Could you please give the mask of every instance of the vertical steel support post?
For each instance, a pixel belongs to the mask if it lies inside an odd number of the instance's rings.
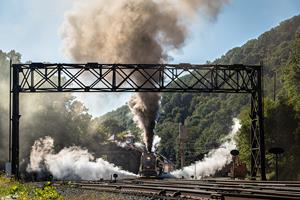
[[[12,121],[12,116],[10,115],[12,115],[11,111],[12,107],[12,93],[11,95],[12,87],[12,59],[10,59],[9,74],[9,151],[8,158],[9,156],[9,161],[11,164],[12,153],[11,155],[12,148],[12,144],[11,146],[12,140],[11,142],[12,136],[12,130],[11,132],[12,128],[12,123],[11,119]]]
[[[258,103],[257,101],[258,106],[258,110],[259,126],[259,138],[260,156],[260,170],[261,180],[266,180],[265,161],[265,146],[264,127],[264,120],[263,101],[263,70],[263,65],[261,65],[258,71],[257,79],[258,83],[257,86],[258,92],[257,90],[258,99],[257,97]]]
[[[257,94],[256,92],[252,92],[251,95],[251,103],[250,118],[251,122],[250,133],[250,138],[251,156],[251,167],[250,171],[251,175],[251,178],[255,180],[256,178],[258,163],[257,164],[258,160],[259,150],[257,134],[258,133],[257,128],[257,112],[256,105],[257,107],[256,100]]]
[[[159,78],[158,85],[159,83],[158,87],[162,87],[160,88],[164,89],[164,67],[162,66],[160,66],[159,71]]]
[[[20,117],[19,110],[19,77],[20,65],[13,65],[13,70],[12,95],[12,159],[11,157],[12,165],[12,175],[14,175],[18,180],[19,176],[19,121]]]
[[[113,72],[112,70],[112,92],[115,92],[117,87],[116,80],[116,65],[113,65],[112,68]]]
[[[62,67],[63,66],[59,65],[57,67],[58,73],[57,78],[58,84],[57,82],[58,85],[57,91],[58,89],[58,91],[62,91],[61,76]]]
[[[257,172],[259,169],[260,173],[260,176],[261,180],[266,180],[265,163],[265,147],[264,134],[263,111],[262,78],[262,67],[259,67],[256,72],[257,76],[256,83],[252,82],[255,90],[251,93],[251,114],[250,112],[251,124],[250,140],[251,148],[251,175],[252,179],[256,179]]]

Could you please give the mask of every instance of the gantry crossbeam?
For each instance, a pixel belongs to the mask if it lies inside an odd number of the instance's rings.
[[[20,76],[19,84],[20,90],[18,91],[23,93],[30,92],[194,92],[249,93],[253,92],[257,86],[257,72],[258,66],[228,65],[194,65],[186,64],[172,65],[162,64],[158,65],[142,64],[100,64],[96,63],[80,64],[51,64],[33,63],[31,64],[23,64],[13,65],[18,69]],[[189,79],[183,75],[191,75]]]

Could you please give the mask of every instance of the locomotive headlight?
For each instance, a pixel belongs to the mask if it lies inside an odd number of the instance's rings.
[[[151,158],[149,156],[145,159],[150,160]]]

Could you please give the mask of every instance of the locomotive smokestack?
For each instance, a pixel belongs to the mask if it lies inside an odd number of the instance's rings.
[[[151,152],[153,142],[154,132],[153,132],[155,127],[158,110],[159,110],[160,94],[156,93],[139,93],[137,94],[132,96],[128,104],[131,111],[134,115],[134,119],[137,123],[140,129],[141,128],[144,132],[144,142],[146,146],[147,152]]]
[[[67,13],[61,31],[64,42],[64,49],[67,55],[74,60],[80,62],[128,63],[162,63],[170,60],[169,51],[181,49],[187,37],[187,25],[191,20],[195,18],[196,13],[200,10],[204,11],[209,17],[214,19],[217,15],[219,10],[228,0],[165,0],[161,1],[153,0],[116,0],[112,1],[102,0],[90,0],[87,2],[83,0],[78,0],[71,11]],[[153,132],[155,125],[161,96],[157,93],[139,93],[132,96],[129,102],[129,106],[139,127],[143,130],[145,143],[148,151],[151,151],[153,140]],[[140,74],[135,76],[135,80],[140,83],[145,82],[146,77]],[[151,69],[147,72],[151,75]],[[154,75],[153,79],[157,79]]]

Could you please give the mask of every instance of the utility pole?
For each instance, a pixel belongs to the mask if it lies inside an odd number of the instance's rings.
[[[181,168],[183,168],[185,164],[185,146],[187,134],[187,130],[185,126],[181,123],[179,123],[179,148],[180,160],[180,164]]]
[[[273,87],[273,100],[276,101],[276,96],[277,82],[277,73],[278,72],[274,71],[274,75],[273,80],[274,78],[273,82],[274,80]]]
[[[194,171],[195,175],[196,176],[194,176],[196,180],[197,178],[196,179],[197,175],[196,177],[197,171],[197,167],[196,169],[197,162],[195,160],[195,169],[194,167],[195,173]]]

